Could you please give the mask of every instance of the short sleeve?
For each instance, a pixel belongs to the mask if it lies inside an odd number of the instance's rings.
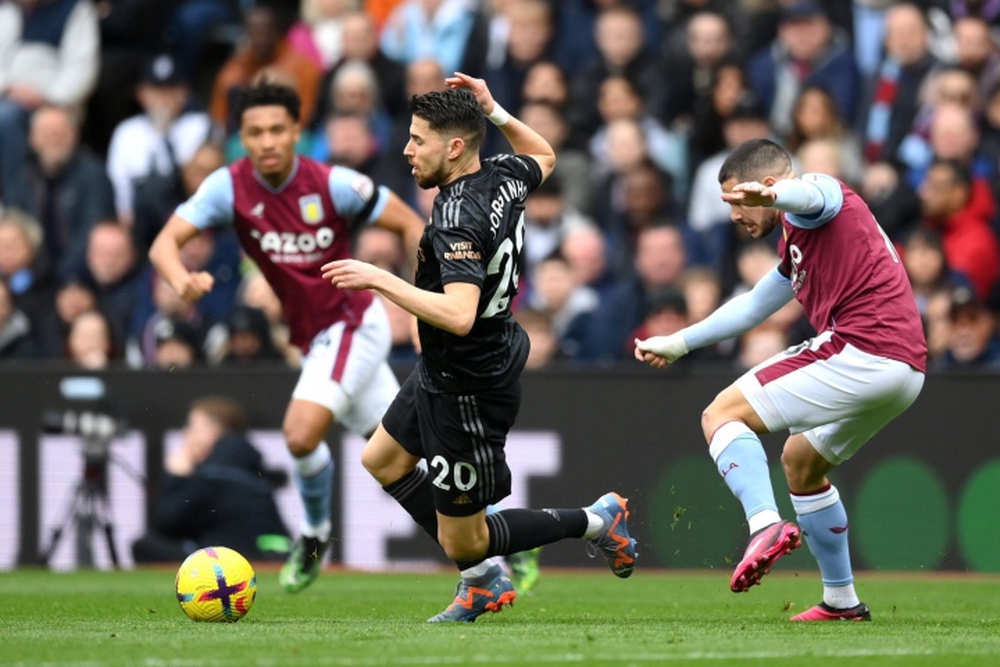
[[[233,218],[234,194],[233,189],[232,176],[228,168],[223,167],[211,173],[203,182],[193,196],[183,203],[176,209],[175,214],[192,224],[199,229],[230,224]]]
[[[329,189],[331,198],[340,216],[357,223],[366,223],[379,219],[388,202],[390,192],[383,186],[376,186],[370,177],[347,167],[336,166],[331,169],[329,177]]]
[[[506,176],[522,181],[527,185],[529,192],[534,190],[542,183],[542,172],[537,162],[532,158],[526,155],[519,155],[501,154],[487,159],[486,161],[491,163]]]

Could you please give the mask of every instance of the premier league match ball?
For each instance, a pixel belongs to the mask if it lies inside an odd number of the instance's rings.
[[[251,564],[237,551],[224,547],[207,547],[190,554],[179,568],[175,580],[176,596],[182,610],[192,620],[202,622],[237,622],[246,615],[254,602],[257,588],[255,574]]]

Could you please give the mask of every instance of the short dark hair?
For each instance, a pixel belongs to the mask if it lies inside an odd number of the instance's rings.
[[[718,180],[721,184],[731,179],[735,179],[742,182],[759,180],[769,175],[778,176],[791,169],[791,159],[787,151],[776,143],[768,139],[753,139],[742,144],[738,147],[727,157],[719,171]]]
[[[237,433],[244,433],[247,429],[247,420],[245,411],[239,403],[232,399],[224,396],[213,396],[197,398],[190,406],[191,411],[197,410],[203,412],[227,431]]]
[[[243,114],[248,109],[260,106],[283,106],[297,123],[300,119],[301,107],[301,100],[297,92],[291,87],[264,79],[254,84],[249,85],[239,89],[233,108],[232,117],[238,127],[242,125]]]
[[[471,91],[465,88],[431,92],[411,97],[409,105],[410,113],[429,122],[431,130],[441,133],[453,132],[462,136],[471,149],[478,149],[484,140],[486,130],[484,114],[480,105]]]

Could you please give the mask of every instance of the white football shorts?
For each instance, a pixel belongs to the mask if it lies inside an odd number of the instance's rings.
[[[812,339],[779,353],[748,371],[735,383],[771,433],[789,429],[791,434],[802,433],[825,459],[836,465],[850,458],[873,436],[914,402],[923,386],[924,374],[903,362],[863,352],[829,330]]]
[[[321,331],[315,336],[303,361],[300,375],[291,397],[314,402],[330,409],[337,421],[354,433],[367,435],[374,431],[399,389],[399,383],[386,361],[391,347],[391,333],[388,318],[380,297],[375,297],[357,327],[350,327],[344,322],[339,322]]]

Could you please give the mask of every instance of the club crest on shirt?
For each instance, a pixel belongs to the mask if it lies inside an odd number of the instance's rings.
[[[324,217],[324,213],[322,201],[319,194],[311,194],[299,198],[300,211],[302,219],[305,223],[314,225],[323,221]]]

